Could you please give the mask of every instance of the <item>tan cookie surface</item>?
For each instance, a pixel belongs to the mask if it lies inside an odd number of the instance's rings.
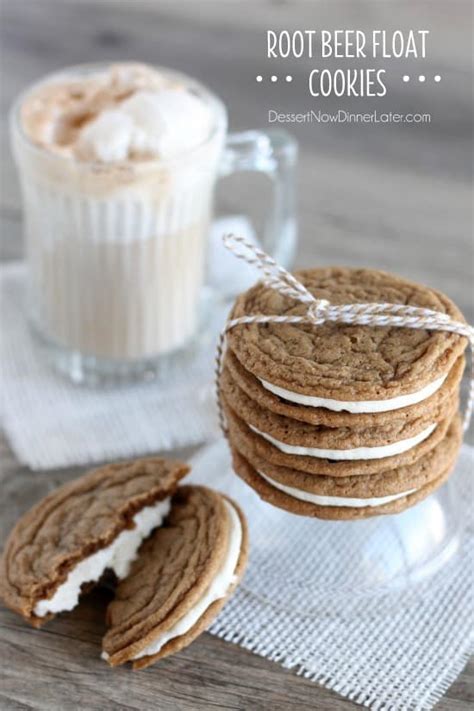
[[[347,427],[361,429],[382,426],[388,421],[401,423],[396,426],[403,426],[403,422],[424,416],[428,411],[435,411],[439,408],[448,400],[452,400],[457,392],[462,376],[465,364],[464,356],[460,356],[455,362],[442,386],[432,395],[419,403],[392,411],[377,413],[362,413],[337,412],[321,407],[311,407],[289,402],[277,396],[265,388],[255,376],[245,370],[233,353],[229,350],[225,354],[223,372],[227,373],[226,383],[231,379],[235,389],[235,385],[263,409],[276,414],[288,417],[315,425],[325,425],[329,427]],[[228,386],[224,390],[231,402],[231,394]]]
[[[269,411],[261,406],[241,389],[233,379],[228,369],[224,367],[219,384],[226,400],[236,414],[248,425],[255,427],[259,432],[267,434],[279,441],[289,445],[323,449],[347,450],[362,447],[378,447],[412,438],[445,419],[452,410],[452,400],[438,398],[432,408],[411,419],[397,418],[396,413],[392,413],[392,418],[385,418],[383,422],[369,426],[352,426],[333,427],[322,424],[311,424]]]
[[[66,579],[71,570],[84,558],[107,546],[125,529],[133,527],[132,518],[140,510],[170,496],[176,489],[178,482],[189,470],[188,466],[180,462],[155,457],[104,466],[56,489],[32,508],[17,522],[6,542],[0,566],[0,595],[6,605],[22,615],[34,626],[39,626],[52,616],[36,617],[33,611],[39,600],[52,597],[55,591]]]
[[[331,323],[319,324],[241,324],[228,332],[228,344],[244,368],[256,376],[287,390],[307,395],[351,401],[391,398],[415,392],[447,373],[466,347],[468,339],[448,332],[391,327],[354,326]],[[316,298],[328,300],[334,304],[367,303],[371,302],[409,305],[426,308],[445,313],[458,320],[464,320],[459,310],[444,294],[426,287],[377,270],[330,267],[298,271],[294,274]],[[231,318],[256,314],[303,316],[308,307],[260,283],[238,297],[231,313]]]
[[[326,519],[340,520],[347,519],[360,519],[378,515],[398,513],[422,500],[445,482],[454,466],[461,442],[461,430],[460,423],[456,422],[446,437],[455,441],[447,446],[445,452],[444,465],[438,477],[430,480],[415,492],[380,506],[372,507],[363,507],[323,506],[299,500],[274,487],[258,474],[254,468],[236,449],[232,449],[232,455],[234,470],[242,479],[254,489],[263,500],[275,506],[295,514]]]
[[[240,448],[242,452],[254,453],[262,459],[274,464],[310,474],[347,477],[347,476],[372,474],[415,462],[426,454],[442,440],[445,435],[452,417],[458,408],[458,399],[452,401],[452,410],[428,438],[405,452],[393,456],[369,460],[350,460],[338,461],[305,455],[286,454],[259,434],[252,431],[238,415],[230,408],[223,394],[222,398],[223,409],[229,430],[230,441],[237,432],[241,443]]]
[[[109,656],[108,662],[113,666],[130,661],[161,635],[174,626],[202,597],[216,575],[227,553],[229,541],[230,523],[223,496],[202,486],[180,487],[173,498],[171,511],[163,525],[143,544],[127,578],[119,583],[115,598],[109,606],[107,616],[110,627],[103,641],[103,649]],[[233,584],[226,597],[218,600],[209,607],[189,631],[167,642],[157,654],[145,656],[133,661],[134,668],[141,668],[186,646],[209,625],[233,590]],[[235,574],[238,579],[242,575],[247,556],[248,543],[245,519],[235,503],[227,499],[238,513],[242,527],[242,541],[240,554]]]
[[[460,416],[456,414],[451,423],[447,433],[440,443],[424,456],[412,463],[368,475],[359,475],[344,477],[321,476],[305,473],[294,469],[273,465],[246,448],[237,431],[231,429],[230,436],[231,447],[240,454],[258,472],[262,472],[269,478],[282,485],[317,495],[352,498],[367,498],[382,497],[420,488],[439,477],[449,461],[454,457],[458,450],[461,438],[461,429]]]

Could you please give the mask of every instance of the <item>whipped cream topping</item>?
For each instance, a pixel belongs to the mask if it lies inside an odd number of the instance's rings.
[[[181,636],[191,629],[212,603],[226,596],[231,585],[236,582],[236,571],[241,549],[243,532],[239,516],[236,510],[228,501],[224,501],[230,520],[230,529],[228,550],[224,560],[216,575],[200,600],[179,620],[168,630],[163,633],[132,658],[136,659],[145,656],[150,656],[158,653],[163,646],[173,638]],[[107,659],[107,655],[103,652],[102,657]]]
[[[70,571],[65,582],[58,587],[51,598],[38,601],[34,609],[34,614],[40,618],[50,613],[56,613],[72,610],[78,603],[82,584],[89,582],[97,582],[107,568],[113,570],[119,580],[127,575],[141,543],[151,532],[154,528],[160,525],[170,509],[170,499],[168,498],[151,506],[145,507],[133,517],[135,528],[122,531],[110,545],[97,551],[80,562]]]
[[[75,75],[68,78],[67,72],[44,83],[27,95],[21,108],[21,117],[24,130],[31,140],[53,152],[72,157],[79,161],[107,163],[173,158],[202,144],[210,136],[213,124],[213,112],[206,102],[191,89],[150,66],[134,63],[112,65],[107,69],[80,76]]]
[[[312,448],[287,444],[282,442],[250,425],[248,425],[253,431],[261,436],[275,446],[281,451],[288,454],[343,461],[350,460],[361,460],[380,459],[402,453],[407,451],[429,437],[436,428],[436,424],[431,424],[415,436],[385,445],[369,447],[361,447],[350,449],[330,449]]]
[[[422,402],[436,392],[446,380],[447,373],[418,391],[409,394],[381,400],[355,401],[343,401],[332,399],[305,395],[285,389],[259,378],[261,385],[277,396],[292,403],[318,408],[325,408],[336,412],[345,411],[355,414],[385,412],[399,409]]]
[[[259,470],[258,474],[274,487],[278,489],[292,497],[302,501],[308,502],[323,506],[344,507],[360,508],[369,507],[377,507],[404,497],[415,492],[417,489],[412,489],[396,494],[379,497],[361,499],[357,498],[330,496],[325,496],[312,493],[284,485],[272,479]]]
[[[164,89],[158,92],[140,90],[124,101],[116,108],[102,112],[82,129],[78,137],[77,148],[79,156],[85,159],[107,163],[134,159],[161,158],[165,159],[172,158],[203,143],[210,133],[211,125],[210,113],[203,101],[185,89]]]

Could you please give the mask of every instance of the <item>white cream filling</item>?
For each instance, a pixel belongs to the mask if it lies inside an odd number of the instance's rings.
[[[264,474],[264,473],[258,470],[258,474],[276,488],[296,499],[324,506],[361,508],[366,507],[377,507],[404,497],[416,491],[416,489],[412,489],[401,493],[380,497],[376,497],[364,499],[332,496],[324,496],[315,494],[290,487],[277,482]]]
[[[429,437],[436,428],[436,424],[432,424],[426,428],[415,436],[386,445],[370,447],[361,447],[350,449],[329,449],[311,448],[287,444],[280,441],[250,425],[249,426],[253,431],[261,436],[278,448],[281,451],[288,454],[343,461],[352,460],[365,460],[380,459],[402,453],[407,451]]]
[[[315,397],[293,392],[280,387],[259,378],[259,380],[265,388],[274,394],[290,402],[316,408],[321,407],[337,412],[346,411],[354,414],[383,412],[395,410],[416,404],[428,398],[439,389],[444,382],[448,374],[446,374],[426,386],[420,390],[406,395],[402,395],[392,398],[380,400],[358,401],[343,401],[327,398]]]
[[[132,562],[135,558],[140,544],[150,533],[154,528],[160,525],[170,509],[170,499],[168,498],[153,505],[145,507],[134,516],[135,528],[122,531],[111,544],[89,556],[76,565],[71,571],[63,584],[59,586],[51,598],[40,600],[34,608],[34,614],[40,618],[50,613],[56,613],[72,610],[78,602],[82,585],[87,582],[94,582],[98,581],[106,569],[112,569],[119,579],[124,578],[128,573]]]
[[[132,658],[137,659],[141,657],[153,655],[159,652],[164,645],[173,638],[181,636],[191,629],[212,603],[221,598],[225,597],[230,587],[236,580],[235,573],[240,554],[242,542],[242,528],[239,516],[235,509],[229,502],[225,501],[225,505],[230,518],[230,534],[227,554],[215,577],[200,600],[179,620],[168,630],[162,634]],[[103,658],[107,658],[106,653],[102,653]]]

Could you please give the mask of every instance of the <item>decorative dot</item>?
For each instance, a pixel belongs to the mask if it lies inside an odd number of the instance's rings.
[[[425,82],[426,77],[423,75],[419,75],[418,79],[421,83]]]
[[[256,81],[260,83],[261,81],[262,83],[263,77],[261,75],[257,75],[256,77]]]
[[[272,75],[271,77],[271,81],[273,82],[277,82],[278,78],[276,75]]]
[[[289,82],[291,82],[293,79],[292,75],[287,75],[286,77],[286,81]]]
[[[404,75],[402,79],[403,79],[403,82],[409,82],[410,80],[410,79],[409,75]]]
[[[439,75],[435,75],[434,77],[434,81],[438,83],[439,82],[441,81],[441,76]]]

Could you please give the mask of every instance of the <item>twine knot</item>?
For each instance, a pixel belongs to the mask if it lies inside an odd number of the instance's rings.
[[[328,310],[330,306],[330,302],[325,299],[315,299],[313,304],[308,305],[307,316],[308,320],[315,325],[321,325],[327,320]]]

